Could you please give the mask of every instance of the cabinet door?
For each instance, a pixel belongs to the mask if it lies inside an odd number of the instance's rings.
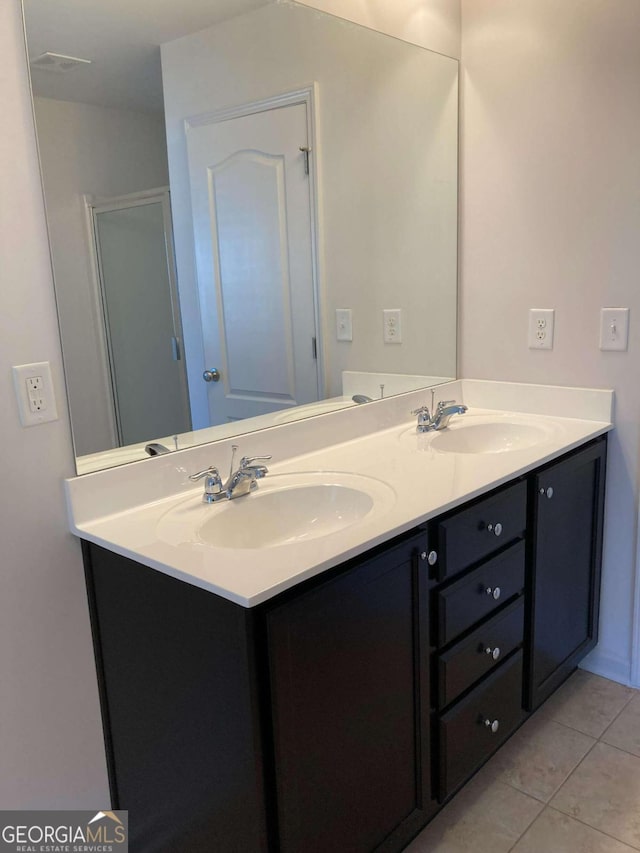
[[[280,850],[286,853],[326,853],[330,850],[369,853],[393,834],[411,827],[415,834],[431,806],[429,741],[427,563],[418,557],[426,548],[426,535],[420,534],[348,570],[327,582],[269,612],[267,619],[270,662]]]
[[[534,709],[552,693],[597,641],[606,445],[606,438],[546,468],[533,478],[534,525],[531,588],[532,598],[530,658],[528,662],[529,708]]]

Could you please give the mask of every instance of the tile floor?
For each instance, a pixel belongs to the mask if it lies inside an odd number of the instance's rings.
[[[458,795],[407,848],[408,853],[582,853],[632,853],[640,850],[640,692],[579,670],[521,728]]]

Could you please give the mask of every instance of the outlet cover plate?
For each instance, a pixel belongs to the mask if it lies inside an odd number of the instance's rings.
[[[13,366],[12,370],[21,423],[24,427],[37,425],[58,419],[50,366],[50,362],[42,362]]]
[[[528,341],[528,347],[531,349],[553,349],[554,327],[554,309],[541,309],[531,308],[529,312]]]
[[[383,337],[384,343],[391,344],[402,344],[402,312],[400,308],[395,309],[383,309]]]

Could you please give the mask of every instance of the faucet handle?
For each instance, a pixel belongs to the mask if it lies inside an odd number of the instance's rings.
[[[428,416],[430,415],[430,411],[428,406],[424,405],[412,411],[411,410],[411,414],[416,415],[420,415],[425,414]]]
[[[217,500],[222,493],[223,487],[220,475],[218,469],[214,466],[209,466],[208,468],[189,476],[189,480],[194,482],[204,478],[205,479],[204,492],[202,500],[206,503],[211,503]]]
[[[219,493],[222,489],[222,481],[218,469],[214,466],[209,466],[208,468],[189,476],[189,480],[195,482],[201,479],[205,478],[205,494],[214,494]]]
[[[438,411],[441,411],[448,406],[453,405],[457,402],[454,400],[447,400],[445,401],[439,401],[438,404]]]
[[[264,461],[268,461],[272,459],[272,455],[267,455],[265,456],[243,457],[241,458],[239,467],[242,469],[254,465],[254,463]]]
[[[213,478],[220,477],[218,469],[214,466],[209,466],[209,467],[199,472],[189,475],[189,480],[195,482],[205,477],[210,476]]]

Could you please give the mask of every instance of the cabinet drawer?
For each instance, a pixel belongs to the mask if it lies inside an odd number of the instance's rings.
[[[442,708],[454,701],[461,693],[497,666],[522,643],[524,622],[524,600],[521,596],[517,601],[485,623],[465,639],[438,658],[438,707]]]
[[[440,774],[441,782],[440,797],[441,801],[451,794],[469,776],[507,739],[523,718],[522,701],[522,651],[519,651],[440,720]]]
[[[468,508],[435,523],[435,546],[438,556],[438,579],[442,580],[455,574],[496,551],[507,543],[523,535],[526,527],[526,482],[520,482],[503,490],[491,497],[479,501]]]
[[[437,644],[441,646],[450,642],[477,622],[489,615],[511,597],[520,593],[523,589],[525,576],[525,548],[524,541],[520,541],[496,557],[484,563],[469,574],[437,593]]]

